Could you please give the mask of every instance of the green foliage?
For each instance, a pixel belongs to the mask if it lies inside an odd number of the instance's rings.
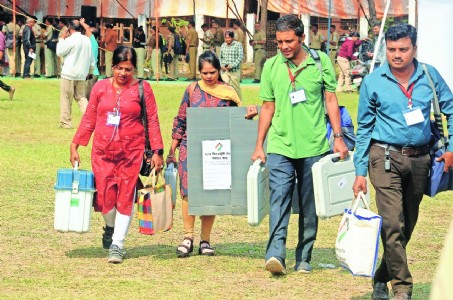
[[[165,19],[161,20],[163,24],[165,20],[166,24],[167,22],[169,26],[172,26],[176,28],[180,28],[188,25],[189,23],[188,21],[181,19],[178,18],[178,19],[172,17],[170,21],[169,22]]]
[[[406,16],[404,17],[397,17],[399,18],[393,17],[388,17],[386,20],[384,28],[384,32],[386,32],[390,27],[399,23],[408,23],[408,17]]]
[[[83,234],[56,232],[53,227],[56,169],[69,167],[69,144],[76,130],[58,129],[59,113],[59,80],[24,80],[4,78],[4,82],[16,86],[15,101],[9,101],[7,92],[0,92],[0,299],[159,299],[333,299],[369,299],[371,294],[370,280],[366,278],[354,278],[340,267],[335,257],[334,244],[340,217],[320,221],[319,231],[313,254],[313,273],[308,275],[298,274],[291,270],[295,263],[294,252],[297,240],[297,216],[292,215],[289,228],[287,262],[289,273],[285,278],[274,278],[264,271],[264,254],[268,237],[268,218],[258,227],[248,227],[246,216],[220,216],[216,219],[211,240],[217,255],[213,257],[192,256],[186,259],[176,259],[175,248],[183,240],[183,228],[181,216],[181,202],[178,198],[175,213],[174,228],[168,232],[152,236],[139,235],[135,217],[126,240],[126,259],[122,265],[109,265],[101,245],[103,220],[99,213],[93,213],[90,232]],[[436,199],[425,198],[421,206],[419,221],[408,247],[409,263],[415,283],[414,299],[428,299],[431,281],[436,268],[445,233],[453,211],[452,192],[440,194]],[[151,82],[157,101],[160,122],[166,150],[170,144],[172,121],[177,112],[184,90],[189,83]],[[243,84],[244,104],[259,104],[259,86]],[[347,106],[355,121],[357,110],[358,94],[340,94],[340,104]],[[91,145],[79,148],[84,169],[90,169]],[[74,103],[72,113],[74,126],[78,127],[81,116],[78,106]],[[200,220],[196,218],[195,251],[198,250]],[[336,269],[325,269],[319,264],[333,263]],[[376,209],[373,199],[371,208]]]

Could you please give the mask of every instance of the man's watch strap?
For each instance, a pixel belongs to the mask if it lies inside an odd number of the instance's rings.
[[[338,138],[343,137],[343,133],[334,133],[334,138]]]
[[[164,151],[163,149],[156,149],[158,150],[153,150],[153,154],[162,155],[163,155]]]

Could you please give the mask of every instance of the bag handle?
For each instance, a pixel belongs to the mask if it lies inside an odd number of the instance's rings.
[[[355,213],[358,208],[360,202],[361,200],[367,210],[371,210],[366,200],[365,195],[362,191],[360,191],[357,196],[357,197],[353,199],[348,209],[348,211]]]
[[[257,159],[253,162],[253,166],[256,167],[260,166],[262,163],[261,159],[259,158]]]
[[[162,172],[158,172],[157,174],[155,168],[153,168],[150,173],[150,174],[147,178],[144,184],[144,188],[149,187],[155,188],[158,183],[159,182],[163,182],[163,184],[165,184],[165,180],[163,176],[162,177]]]
[[[442,118],[437,93],[435,88],[434,83],[429,73],[425,64],[421,64],[426,74],[431,88],[433,93],[433,100],[432,100],[434,115],[434,123],[439,132],[440,136],[441,134],[441,139],[442,145],[439,146],[443,147],[446,143],[447,139],[444,134]]]
[[[149,151],[151,150],[149,138],[148,127],[148,119],[147,114],[146,105],[144,97],[143,81],[139,79],[139,93],[140,101],[142,116],[142,121],[144,126],[145,138],[145,151]]]

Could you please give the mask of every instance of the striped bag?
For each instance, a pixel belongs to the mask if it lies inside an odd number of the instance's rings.
[[[154,168],[145,182],[144,187],[138,191],[138,203],[137,201],[138,208],[139,232],[148,235],[153,235],[159,232],[170,230],[173,226],[173,206],[171,196],[172,193],[171,186],[166,184],[164,178],[159,174],[155,174]]]

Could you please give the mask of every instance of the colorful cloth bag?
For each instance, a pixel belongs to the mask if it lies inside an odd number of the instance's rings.
[[[171,186],[166,184],[160,173],[156,175],[154,168],[145,182],[144,187],[138,191],[138,197],[137,206],[139,226],[139,232],[148,235],[153,235],[157,233],[170,230],[173,226],[173,206],[171,196],[172,193]]]

